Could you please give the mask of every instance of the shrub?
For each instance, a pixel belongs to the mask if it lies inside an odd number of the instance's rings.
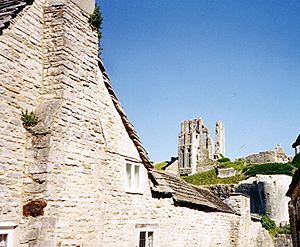
[[[292,176],[293,174],[294,167],[289,163],[267,163],[269,164],[252,165],[248,166],[243,169],[243,171],[246,175],[253,176],[254,176],[258,174],[268,175],[277,174],[283,174]]]
[[[218,162],[222,163],[225,162],[230,162],[230,159],[226,157],[221,157],[223,158],[218,159]]]
[[[267,231],[268,229],[268,231],[276,228],[276,226],[275,222],[266,215],[263,215],[261,219],[261,221],[262,227],[264,227]]]
[[[28,112],[27,108],[24,113],[24,111],[22,111],[21,119],[23,123],[23,125],[27,130],[27,128],[35,126],[38,122],[39,120],[35,113],[36,112],[30,111],[32,112]]]
[[[297,153],[299,154],[295,155],[292,161],[292,163],[295,167],[299,168],[300,166],[300,153]]]
[[[99,43],[99,56],[100,56],[103,49],[102,49],[101,45],[102,31],[101,32],[102,28],[103,18],[100,9],[100,8],[96,3],[94,11],[89,17],[89,19],[88,21],[91,26],[93,30],[97,31],[98,35]]]

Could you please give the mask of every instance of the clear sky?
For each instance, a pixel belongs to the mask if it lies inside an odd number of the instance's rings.
[[[201,117],[209,128],[214,139],[215,121],[220,120],[225,124],[226,155],[232,159],[256,152],[273,149],[277,144],[281,144],[288,154],[293,154],[291,146],[300,132],[300,1],[280,0],[276,1],[264,0],[254,1],[202,0],[99,0],[104,20],[102,45],[104,62],[114,88],[130,120],[135,127],[151,159],[155,161],[167,160],[172,156],[177,156],[177,139],[181,121]]]

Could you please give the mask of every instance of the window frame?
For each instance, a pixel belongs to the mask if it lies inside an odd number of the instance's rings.
[[[140,247],[140,236],[141,232],[145,232],[146,234],[146,238],[145,247],[149,247],[147,245],[147,238],[149,234],[150,233],[152,232],[153,233],[152,238],[153,236],[153,240],[152,244],[154,244],[150,247],[155,247],[159,246],[157,244],[158,239],[157,234],[158,224],[156,223],[148,223],[144,224],[135,224],[136,236],[136,244],[133,246]]]
[[[142,194],[142,185],[143,181],[142,176],[142,169],[143,167],[141,163],[134,162],[126,160],[125,169],[125,191],[129,193],[140,194]],[[130,167],[130,176],[128,176],[128,167]],[[137,170],[137,174],[136,172]]]
[[[145,229],[140,229],[139,234],[139,243],[138,247],[150,247],[155,247],[155,235],[156,235],[154,231],[155,230]],[[141,241],[141,233],[145,233],[145,239],[143,239],[145,242],[144,241],[145,245],[143,246],[140,245]],[[150,246],[149,245],[149,233],[152,233],[152,245]]]
[[[10,222],[0,222],[0,235],[7,235],[7,247],[11,247],[15,246],[14,243],[15,243],[14,239],[16,234],[15,228],[17,227],[17,224]]]

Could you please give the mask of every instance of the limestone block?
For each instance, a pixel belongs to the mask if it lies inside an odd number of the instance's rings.
[[[236,175],[236,170],[233,168],[218,168],[217,171],[217,176],[220,178],[222,178],[234,176]]]

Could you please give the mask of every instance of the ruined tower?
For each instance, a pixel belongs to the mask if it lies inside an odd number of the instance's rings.
[[[221,121],[217,121],[216,123],[216,127],[215,129],[216,133],[215,146],[215,153],[214,157],[215,159],[219,159],[221,156],[222,154],[224,157],[225,153],[225,132],[223,123]]]
[[[210,135],[209,130],[204,124],[203,119],[194,119],[192,120],[186,120],[181,123],[181,130],[179,134],[178,150],[179,172],[182,176],[183,175],[193,174],[197,172],[197,168],[198,164],[204,163],[213,159],[212,141]]]

